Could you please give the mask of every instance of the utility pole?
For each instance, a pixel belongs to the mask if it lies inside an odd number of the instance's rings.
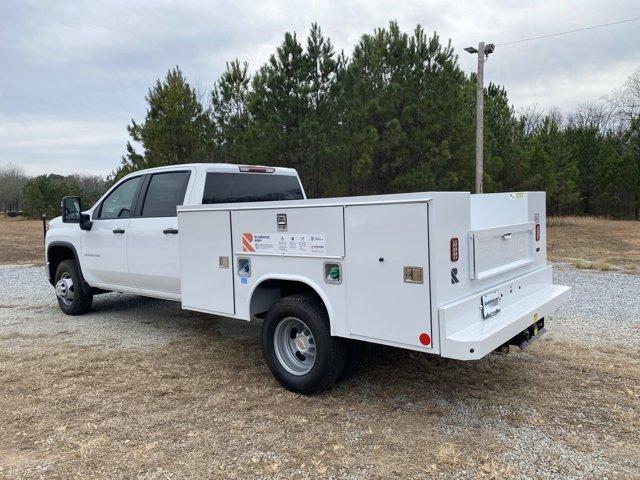
[[[480,42],[477,49],[473,47],[464,48],[467,52],[478,55],[477,72],[477,91],[476,114],[476,164],[475,181],[476,193],[483,193],[483,149],[484,127],[483,123],[484,117],[484,87],[483,83],[484,69],[484,63],[489,54],[493,53],[495,49],[495,44],[489,44],[485,46],[485,42]]]

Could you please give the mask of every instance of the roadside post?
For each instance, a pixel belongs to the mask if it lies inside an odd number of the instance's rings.
[[[468,47],[464,49],[469,53],[478,55],[477,74],[477,93],[476,116],[476,158],[475,193],[483,193],[483,143],[484,89],[483,84],[484,68],[484,64],[489,54],[493,53],[495,49],[495,45],[491,43],[486,45],[484,42],[480,42],[477,49],[473,47]]]

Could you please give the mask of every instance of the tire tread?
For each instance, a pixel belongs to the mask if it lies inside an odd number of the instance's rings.
[[[57,297],[58,302],[61,309],[65,314],[74,316],[83,314],[89,311],[91,308],[93,297],[91,294],[87,295],[82,288],[81,277],[75,260],[71,259],[63,261],[58,265],[55,276],[56,283],[60,277],[64,272],[68,272],[71,276],[74,286],[74,302],[70,305],[66,305]]]
[[[347,357],[346,343],[342,338],[331,336],[329,320],[324,305],[314,296],[307,294],[296,294],[283,298],[272,307],[266,317],[263,326],[263,350],[269,367],[276,378],[284,387],[292,391],[303,394],[312,394],[325,390],[338,381],[344,371]],[[326,341],[326,368],[320,378],[312,384],[293,384],[288,382],[285,375],[280,374],[277,367],[271,365],[267,350],[271,348],[272,338],[266,335],[265,331],[269,322],[278,321],[271,318],[273,313],[282,308],[299,309],[312,319],[316,327],[320,329],[320,333]]]

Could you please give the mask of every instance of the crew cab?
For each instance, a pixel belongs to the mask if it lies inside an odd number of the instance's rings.
[[[552,284],[552,270],[546,259],[545,192],[524,192],[472,195],[468,192],[435,192],[307,200],[296,170],[286,168],[213,164],[189,164],[143,170],[122,178],[85,212],[78,197],[64,197],[61,217],[51,220],[45,241],[47,275],[62,311],[73,316],[90,311],[93,296],[110,290],[181,302],[181,308],[243,320],[262,319],[262,347],[268,367],[284,388],[308,394],[327,388],[351,370],[362,342],[384,344],[462,360],[480,359],[495,350],[507,351],[510,345],[524,346],[545,332],[545,319],[568,298],[570,288]]]

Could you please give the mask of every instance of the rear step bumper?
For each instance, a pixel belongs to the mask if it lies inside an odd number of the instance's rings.
[[[549,266],[540,272],[536,272],[496,287],[491,290],[501,292],[503,305],[500,312],[494,316],[485,319],[482,314],[480,303],[481,293],[439,308],[439,318],[441,335],[441,355],[445,357],[464,360],[480,359],[505,343],[514,343],[516,337],[550,314],[570,298],[570,287],[541,283],[546,277],[550,282],[551,270]],[[515,283],[518,287],[514,293],[512,290]]]

